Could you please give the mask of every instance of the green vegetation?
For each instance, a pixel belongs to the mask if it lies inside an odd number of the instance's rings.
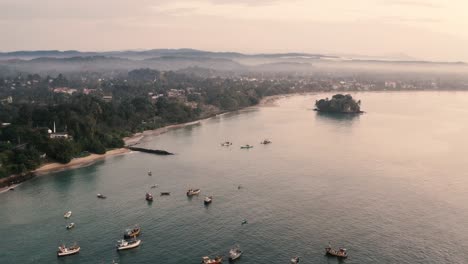
[[[0,178],[13,174],[19,174],[34,169],[42,163],[49,161],[68,163],[72,158],[81,156],[83,152],[102,154],[109,148],[118,148],[124,145],[122,138],[143,130],[154,129],[167,125],[191,121],[226,111],[238,109],[256,104],[263,96],[299,91],[290,89],[288,85],[273,84],[268,80],[254,83],[248,80],[223,78],[206,78],[173,72],[164,72],[148,69],[138,69],[117,77],[107,78],[89,73],[82,76],[65,76],[60,74],[56,77],[34,75],[18,76],[14,78],[0,79],[0,98],[13,97],[13,102],[0,102],[0,123],[6,123],[0,129]],[[69,138],[55,138],[50,134],[55,122],[56,131],[66,133]],[[85,88],[92,91],[86,95]]]
[[[335,113],[361,113],[360,106],[361,102],[353,99],[351,95],[336,94],[331,99],[325,98],[327,99],[321,99],[315,102],[317,111]]]

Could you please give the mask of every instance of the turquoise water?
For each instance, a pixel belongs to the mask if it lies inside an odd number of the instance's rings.
[[[38,177],[21,185],[14,192],[0,194],[0,263],[111,263],[113,259],[120,263],[199,263],[204,255],[226,255],[232,245],[239,244],[245,253],[237,263],[288,263],[291,256],[300,255],[303,263],[339,263],[337,259],[324,257],[324,248],[328,242],[348,249],[350,257],[341,263],[468,263],[465,250],[468,246],[468,121],[468,92],[399,92],[395,93],[360,93],[352,95],[362,100],[366,114],[354,118],[322,115],[311,110],[316,99],[331,95],[325,94],[292,97],[279,100],[276,107],[254,108],[204,121],[200,124],[173,131],[158,137],[147,138],[142,145],[168,150],[178,155],[167,157],[141,153],[134,153],[108,158],[89,167]],[[135,224],[142,226],[142,245],[137,249],[118,253],[115,249],[116,240],[120,239],[125,228]],[[78,255],[57,259],[54,251],[61,242],[69,244],[78,241],[82,249]],[[201,196],[188,199],[184,193],[190,187],[203,189]],[[213,203],[206,208],[203,204],[204,194],[214,196]],[[145,200],[146,191],[155,193],[155,200],[150,206]],[[221,147],[219,143],[228,140],[235,142],[233,147]],[[74,212],[69,221],[62,216],[68,209]],[[254,149],[240,150],[239,145],[254,144]],[[259,145],[265,137],[273,140],[271,145]],[[73,230],[65,230],[66,222],[77,224]],[[108,195],[106,200],[96,199],[96,192]],[[171,191],[171,196],[158,196],[163,191]],[[151,184],[159,184],[158,188],[150,189]],[[240,225],[245,217],[249,224]],[[150,169],[154,176],[146,175]],[[245,188],[238,190],[239,183]]]

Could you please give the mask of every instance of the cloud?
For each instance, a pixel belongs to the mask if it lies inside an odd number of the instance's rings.
[[[442,6],[433,2],[430,2],[430,0],[425,1],[421,1],[403,0],[384,0],[383,3],[387,5],[407,6],[416,7],[435,8],[441,8]]]

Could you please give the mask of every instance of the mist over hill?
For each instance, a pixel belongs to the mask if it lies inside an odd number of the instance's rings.
[[[369,57],[361,58],[343,57],[332,55],[301,53],[285,53],[245,54],[234,52],[216,52],[188,49],[155,49],[138,51],[131,50],[123,51],[85,52],[73,50],[62,51],[54,50],[22,51],[0,53],[0,75],[2,76],[20,73],[34,73],[55,75],[59,73],[82,72],[126,72],[140,68],[147,68],[165,71],[171,70],[175,71],[190,68],[202,68],[213,71],[220,75],[228,73],[239,74],[252,72],[281,73],[299,73],[299,74],[335,72],[351,73],[374,72],[437,73],[468,73],[468,66],[462,62],[438,62],[411,60],[392,60],[388,58],[382,59]]]

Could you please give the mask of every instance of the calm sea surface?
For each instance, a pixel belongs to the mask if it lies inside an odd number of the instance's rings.
[[[331,94],[295,96],[279,100],[276,107],[254,108],[218,117],[156,137],[146,139],[143,145],[171,151],[178,154],[166,157],[140,153],[112,157],[88,167],[39,177],[25,183],[14,191],[0,195],[0,263],[111,263],[113,259],[120,263],[198,264],[204,255],[226,255],[232,245],[239,244],[245,253],[237,263],[286,264],[293,255],[302,256],[302,263],[339,263],[337,259],[324,257],[324,248],[328,242],[348,249],[350,257],[341,263],[468,263],[468,92],[397,92],[392,93],[358,93],[352,95],[363,102],[362,108],[368,113],[355,117],[339,117],[319,114],[311,110],[315,100]],[[135,224],[142,226],[142,245],[137,249],[118,253],[115,249],[116,240],[120,239],[125,228]],[[57,259],[56,248],[61,243],[72,244],[76,240],[82,248],[78,255]],[[186,198],[185,191],[190,187],[201,188],[203,194],[192,199]],[[146,191],[155,193],[155,201],[150,205],[144,200]],[[208,208],[203,205],[204,195],[213,195],[213,202]],[[232,147],[221,147],[220,142],[228,140],[235,142]],[[71,230],[64,229],[67,222],[74,222],[77,226]],[[271,145],[259,145],[265,137],[273,140]],[[70,209],[74,212],[68,221],[62,215]],[[106,200],[96,199],[96,192],[108,195]],[[244,143],[256,146],[249,150],[239,149]],[[159,192],[171,192],[171,196],[160,197]],[[247,219],[249,224],[241,225],[242,219]],[[160,185],[155,189],[149,189],[154,184]],[[154,176],[146,175],[150,169]]]

